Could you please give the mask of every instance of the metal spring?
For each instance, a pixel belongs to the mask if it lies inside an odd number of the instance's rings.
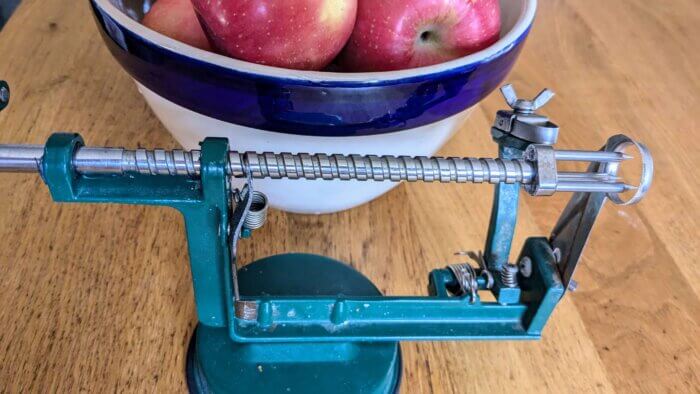
[[[251,230],[255,230],[263,227],[267,219],[268,206],[269,208],[267,197],[262,193],[258,191],[253,191],[251,198],[251,206],[244,220],[244,227]]]
[[[461,264],[457,264],[449,265],[448,268],[454,275],[460,289],[460,295],[469,295],[471,304],[475,302],[478,289],[477,275],[473,267],[468,263]]]
[[[514,288],[518,286],[517,276],[519,269],[517,265],[512,264],[508,263],[508,264],[503,265],[500,274],[503,285],[510,288]]]
[[[493,288],[494,282],[494,278],[492,273],[488,268],[482,251],[474,252],[476,251],[460,251],[455,253],[456,256],[466,256],[470,258],[477,263],[479,270],[479,277],[483,277],[485,282],[485,288],[489,289]]]

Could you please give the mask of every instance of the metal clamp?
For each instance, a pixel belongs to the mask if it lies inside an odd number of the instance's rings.
[[[537,144],[553,144],[557,142],[559,127],[555,124],[549,121],[547,117],[536,113],[536,111],[545,105],[555,94],[549,89],[542,90],[534,99],[530,100],[519,99],[514,89],[510,83],[501,87],[501,91],[507,103],[513,111],[503,110],[498,111],[496,117],[493,127],[505,134],[511,135],[525,141]]]

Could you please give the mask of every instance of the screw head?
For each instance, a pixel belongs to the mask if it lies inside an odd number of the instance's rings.
[[[532,275],[532,261],[529,257],[525,256],[519,261],[518,265],[520,272],[523,277],[528,278]]]
[[[562,256],[562,252],[561,251],[558,247],[553,249],[553,255],[557,264],[561,263]]]

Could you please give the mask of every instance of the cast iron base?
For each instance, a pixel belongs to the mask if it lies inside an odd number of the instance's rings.
[[[188,350],[186,371],[189,390],[193,393],[312,393],[331,392],[335,394],[348,393],[371,393],[384,394],[398,392],[402,368],[399,343],[269,343],[247,344],[237,343],[229,339],[227,328],[213,328],[200,325],[195,331]],[[371,296],[380,295],[379,290],[364,276],[346,264],[322,256],[298,254],[285,254],[271,257],[257,261],[239,270],[240,293],[245,296],[276,295],[324,295]]]

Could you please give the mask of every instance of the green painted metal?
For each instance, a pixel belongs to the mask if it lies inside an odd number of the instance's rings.
[[[447,270],[434,270],[430,276],[430,292],[434,297],[413,297],[359,296],[340,290],[336,293],[322,292],[308,296],[288,296],[294,291],[267,293],[263,296],[242,296],[243,301],[256,302],[266,308],[258,308],[258,315],[253,319],[247,320],[236,318],[233,322],[233,337],[236,342],[334,342],[357,341],[376,342],[406,340],[507,339],[537,339],[540,335],[530,335],[521,320],[528,308],[525,304],[503,305],[493,302],[480,302],[470,303],[468,296],[452,297],[449,290],[455,282],[454,276]],[[293,270],[285,273],[285,280],[290,276],[298,280],[321,276],[312,270]],[[316,286],[343,279],[323,276],[323,281],[316,281]],[[259,281],[270,280],[260,276]],[[482,289],[486,284],[481,280]],[[322,296],[327,293],[333,296]]]
[[[473,304],[467,297],[453,297],[450,291],[455,285],[454,278],[448,270],[434,270],[430,276],[430,297],[388,297],[361,295],[340,291],[336,293],[328,291],[300,296],[292,288],[272,294],[244,295],[241,300],[255,306],[256,315],[254,319],[235,316],[231,268],[234,262],[229,249],[229,221],[234,228],[240,217],[231,218],[230,197],[226,175],[228,145],[225,139],[207,139],[202,144],[201,179],[166,175],[156,176],[138,174],[87,176],[76,173],[72,167],[72,155],[84,141],[76,134],[55,134],[46,144],[42,173],[54,199],[61,202],[117,203],[171,206],[183,214],[187,231],[195,297],[200,323],[205,326],[228,329],[230,340],[241,343],[305,342],[394,342],[399,340],[508,339],[536,339],[559,298],[558,284],[546,278],[559,278],[556,271],[548,271],[548,254],[543,252],[533,253],[532,260],[538,268],[534,277],[523,282],[522,289],[507,289],[496,286],[497,302],[482,302],[478,297]],[[509,188],[497,193],[489,252],[499,256],[508,256],[513,226],[497,223],[514,223],[514,213],[517,207],[517,196],[504,197],[512,192]],[[283,279],[299,276],[320,289],[327,283],[335,281],[308,270],[284,272]],[[517,154],[512,148],[502,147],[502,156]],[[533,296],[535,290],[547,296]],[[284,283],[278,283],[276,288],[285,289]],[[486,284],[480,279],[481,290]],[[259,281],[271,281],[267,276]]]
[[[48,186],[54,200],[58,202],[109,203],[167,206],[178,209],[184,217],[187,234],[195,298],[199,321],[206,326],[225,327],[233,309],[228,245],[226,236],[221,235],[227,233],[229,194],[225,170],[228,157],[228,143],[226,139],[207,139],[201,143],[202,152],[201,161],[202,174],[200,180],[177,176],[149,176],[140,174],[87,176],[76,173],[72,166],[72,158],[75,150],[84,144],[80,135],[59,133],[51,136],[46,144],[42,172],[42,176]]]
[[[240,301],[253,306],[254,315],[236,316],[232,272],[235,262],[229,247],[230,228],[236,228],[242,217],[242,209],[231,210],[231,195],[227,178],[228,142],[224,139],[207,139],[201,143],[201,177],[197,179],[183,176],[130,174],[89,176],[78,174],[71,164],[76,149],[83,145],[83,139],[75,134],[54,134],[46,143],[41,174],[57,202],[112,203],[169,206],[181,212],[185,221],[199,324],[188,356],[188,381],[193,392],[291,392],[388,393],[396,390],[401,369],[399,340],[510,339],[537,339],[557,303],[564,293],[549,244],[545,238],[528,239],[521,255],[530,257],[533,262],[533,275],[528,278],[519,277],[520,288],[502,288],[497,274],[494,292],[498,302],[482,302],[479,297],[472,303],[467,296],[453,296],[458,284],[448,269],[435,270],[429,274],[429,297],[383,297],[370,281],[347,265],[321,256],[305,255],[283,255],[261,260],[239,270]],[[487,245],[487,261],[492,270],[507,262],[517,213],[518,185],[497,186]],[[521,148],[501,144],[500,157],[518,157]],[[478,278],[479,290],[486,290],[484,278]],[[244,229],[244,238],[252,234]]]
[[[503,265],[508,263],[514,233],[517,220],[519,198],[521,185],[519,183],[509,184],[502,183],[495,186],[493,203],[491,213],[490,221],[484,253],[487,264],[489,268],[495,271],[500,271]],[[499,144],[499,158],[512,159],[521,158],[523,151],[518,149]]]
[[[275,393],[279,392],[358,393],[371,393],[382,394],[397,392],[401,369],[400,349],[397,342],[369,343],[359,341],[332,343],[238,343],[230,340],[227,329],[201,326],[196,331],[188,357],[188,383],[191,391],[198,393]],[[247,297],[263,297],[267,295],[283,295],[303,297],[336,296],[341,293],[351,296],[379,296],[380,292],[370,281],[348,265],[325,257],[312,255],[289,254],[271,257],[257,261],[239,270],[238,276],[241,294]],[[303,316],[308,312],[305,306],[300,304],[299,309],[275,312]],[[325,280],[309,281],[309,275]]]
[[[495,272],[499,272],[508,261],[511,250],[512,242],[517,221],[520,190],[521,186],[519,183],[511,184],[502,183],[494,186],[494,196],[484,255],[488,267]],[[502,304],[514,304],[519,302],[521,294],[520,289],[507,287],[502,284],[500,276],[496,275],[493,292],[498,302]],[[506,139],[497,139],[499,146],[499,157],[506,159],[516,159],[521,158],[523,153],[522,146],[519,142],[514,142],[514,137]]]
[[[525,304],[471,303],[465,298],[445,299],[426,297],[304,297],[300,298],[280,297],[267,297],[257,300],[266,304],[269,311],[263,320],[259,314],[256,320],[236,319],[234,340],[240,342],[318,342],[373,341],[483,339],[538,339],[540,335],[531,335],[523,324],[522,318],[529,307]],[[341,307],[347,310],[341,320],[332,318],[333,310]],[[302,315],[291,315],[302,308],[306,312]]]
[[[532,335],[540,335],[547,321],[558,303],[564,294],[565,290],[558,271],[554,255],[547,238],[528,238],[518,259],[529,257],[532,262],[532,274],[527,279],[520,274],[519,281],[523,294],[522,300],[529,306],[523,318],[523,323],[528,327],[527,332]]]

